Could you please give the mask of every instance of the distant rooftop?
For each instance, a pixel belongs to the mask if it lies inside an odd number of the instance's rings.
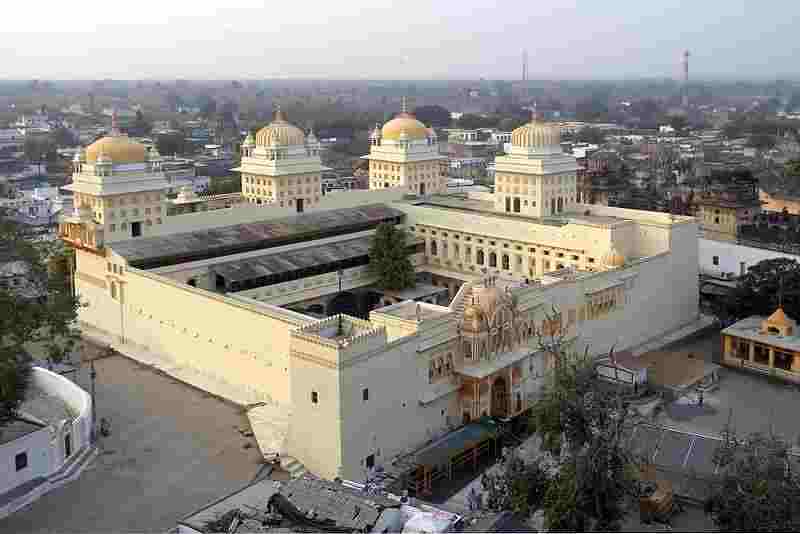
[[[131,265],[141,268],[150,268],[223,256],[338,235],[371,229],[383,222],[397,222],[403,217],[403,213],[384,204],[371,204],[352,208],[320,211],[297,215],[198,231],[124,241],[110,245],[112,250],[127,260]]]

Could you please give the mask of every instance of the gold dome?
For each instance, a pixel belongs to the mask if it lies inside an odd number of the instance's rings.
[[[613,268],[618,268],[623,267],[625,263],[625,259],[623,255],[619,254],[616,249],[612,247],[612,248],[607,254],[603,256],[603,262],[606,267]]]
[[[530,122],[512,131],[511,146],[525,148],[540,148],[560,145],[561,139],[559,126],[541,121],[534,117]]]
[[[284,117],[281,111],[278,111],[273,121],[268,125],[257,132],[255,142],[256,146],[273,146],[302,145],[305,143],[305,134],[301,129],[288,122]]]
[[[97,161],[98,157],[102,154],[108,157],[113,164],[144,163],[147,159],[146,152],[146,148],[141,144],[132,140],[126,136],[107,136],[96,141],[87,147],[85,154],[86,162],[93,164]]]
[[[400,112],[396,117],[385,124],[380,132],[383,139],[394,140],[399,140],[402,133],[405,132],[410,140],[423,140],[427,139],[429,135],[428,128],[411,114],[404,112]]]

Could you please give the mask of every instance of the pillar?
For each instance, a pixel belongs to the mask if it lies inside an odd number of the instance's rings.
[[[751,340],[749,343],[749,350],[748,354],[749,362],[753,364],[754,358],[754,344]]]
[[[772,369],[774,368],[774,360],[775,356],[773,347],[769,347],[769,368]]]

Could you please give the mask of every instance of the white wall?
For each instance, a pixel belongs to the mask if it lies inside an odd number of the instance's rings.
[[[91,433],[92,403],[91,396],[87,392],[70,380],[58,374],[43,368],[34,367],[32,377],[32,385],[49,394],[58,398],[68,406],[72,413],[77,414],[72,421],[68,421],[62,431],[62,435],[66,432],[70,432],[71,436],[73,454],[90,445]],[[63,446],[63,438],[58,445],[62,460],[56,463],[56,470],[64,463]]]
[[[50,444],[50,428],[46,427],[0,446],[0,495],[20,485],[38,477],[48,477],[52,471],[51,464],[52,464]],[[27,453],[28,461],[28,466],[17,472],[15,460],[16,454]]]
[[[788,258],[800,261],[800,256],[779,252],[740,245],[733,243],[699,238],[699,258],[700,272],[717,275],[733,272],[735,277],[741,274],[741,264],[743,261],[745,270],[765,259]],[[714,257],[717,258],[719,265],[714,265]]]

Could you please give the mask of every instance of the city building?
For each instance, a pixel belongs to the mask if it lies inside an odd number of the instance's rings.
[[[217,532],[240,533],[262,532],[266,533],[317,532],[384,532],[403,533],[417,532],[434,533],[452,532],[461,519],[459,515],[388,493],[365,492],[362,485],[348,481],[335,482],[305,478],[285,482],[270,480],[257,482],[181,519],[175,530],[176,534],[201,534]]]
[[[447,156],[439,153],[438,137],[433,129],[427,127],[406,110],[404,98],[402,112],[381,127],[377,126],[370,135],[370,153],[362,158],[369,160],[369,186],[371,190],[398,187],[411,194],[426,195],[445,192],[447,185]]]
[[[251,203],[293,207],[299,213],[318,204],[322,194],[321,173],[328,168],[322,166],[320,158],[320,144],[312,132],[306,137],[302,130],[287,121],[282,112],[278,110],[273,121],[268,125],[257,132],[254,140],[249,134],[241,146],[242,154],[241,165],[233,170],[241,174],[242,194],[246,201]]]
[[[772,375],[785,380],[800,383],[800,339],[798,338],[797,323],[786,315],[782,308],[778,308],[770,317],[752,316],[739,321],[721,331],[722,343],[723,364],[756,372]]]
[[[731,241],[736,240],[742,226],[752,225],[755,217],[761,213],[762,207],[759,198],[757,181],[742,180],[727,184],[715,184],[698,194],[694,195],[694,204],[697,210],[696,214],[704,236],[710,239]]]
[[[49,492],[77,478],[97,452],[91,442],[92,400],[89,394],[64,376],[39,367],[33,367],[30,386],[16,418],[2,428],[0,432],[0,518],[5,517],[29,504]]]
[[[579,204],[575,200],[575,161],[560,150],[558,129],[537,119],[513,132],[511,153],[497,166],[502,192],[409,196],[406,187],[390,187],[327,195],[304,214],[289,205],[261,208],[251,204],[169,217],[158,235],[79,247],[76,253],[76,288],[86,305],[79,314],[86,331],[111,338],[116,349],[137,359],[156,354],[187,381],[243,405],[255,405],[247,412],[262,453],[294,458],[317,476],[361,479],[368,470],[387,465],[450,432],[490,416],[501,419],[523,415],[540,393],[550,359],[538,336],[562,334],[581,352],[586,346],[593,355],[634,348],[696,321],[698,314],[697,224],[691,217]],[[371,237],[380,224],[393,224],[408,231],[407,253],[417,274],[418,284],[399,293],[382,290],[368,266]],[[417,474],[411,461],[412,488],[430,487],[431,470]],[[439,179],[419,177],[417,184]]]

